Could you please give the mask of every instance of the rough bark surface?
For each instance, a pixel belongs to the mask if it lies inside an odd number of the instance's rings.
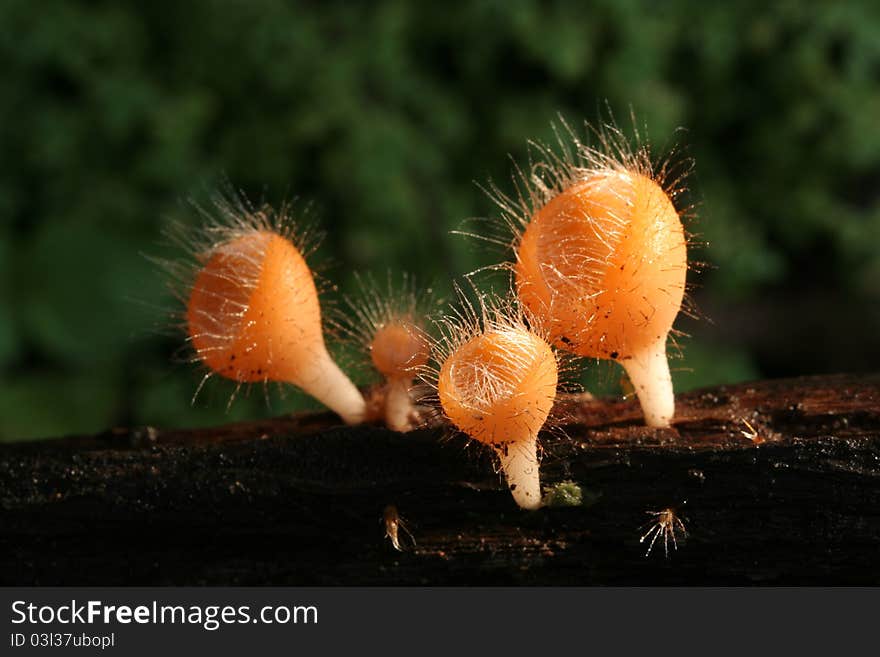
[[[564,397],[553,411],[560,430],[543,436],[542,478],[546,487],[571,479],[584,491],[582,504],[520,512],[494,472],[491,453],[478,445],[469,445],[440,424],[402,435],[374,426],[342,427],[329,415],[307,415],[190,431],[169,431],[144,428],[0,447],[0,585],[144,584],[451,585],[472,584],[880,584],[880,375],[801,378],[721,387],[678,396],[675,427],[660,431],[642,426],[637,403]],[[659,510],[674,507],[688,532],[678,531],[666,557],[661,535],[647,557],[648,540],[640,542]],[[400,531],[404,552],[395,551],[384,534],[383,512],[391,504],[407,523],[416,544]],[[747,438],[746,419],[757,433]]]

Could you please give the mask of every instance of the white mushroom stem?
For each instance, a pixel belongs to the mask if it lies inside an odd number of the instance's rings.
[[[669,427],[675,411],[674,392],[666,354],[666,342],[665,337],[644,350],[621,362],[634,388],[640,402],[647,425],[653,427]]]
[[[395,377],[389,378],[386,389],[385,406],[385,418],[387,427],[397,432],[406,432],[411,428],[410,421],[412,406],[410,391],[412,384],[412,379],[407,377]]]
[[[326,351],[322,350],[309,366],[308,370],[299,370],[291,382],[338,414],[347,425],[357,424],[363,421],[366,410],[365,400],[360,392],[343,371],[339,368]]]
[[[523,509],[532,510],[540,508],[542,504],[539,470],[539,464],[537,456],[537,436],[530,436],[522,440],[506,442],[495,448],[501,462],[501,468],[505,476],[512,495],[517,504]]]

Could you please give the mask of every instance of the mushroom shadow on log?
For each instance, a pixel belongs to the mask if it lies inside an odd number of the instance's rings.
[[[770,381],[714,388],[678,395],[676,419],[671,429],[644,428],[637,403],[562,396],[553,412],[560,430],[542,435],[542,480],[546,489],[571,480],[581,491],[573,506],[551,506],[533,512],[519,511],[496,472],[490,448],[467,443],[441,422],[404,435],[373,426],[342,427],[330,414],[312,414],[199,430],[118,429],[105,434],[0,446],[0,585],[717,585],[880,584],[880,376],[843,375]],[[413,537],[400,535],[401,552],[386,538],[383,512],[393,505]],[[669,507],[684,524],[665,536],[661,533],[646,556],[660,512]]]

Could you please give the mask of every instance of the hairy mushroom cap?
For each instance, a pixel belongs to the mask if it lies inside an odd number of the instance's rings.
[[[609,169],[586,172],[582,179],[553,197],[535,213],[522,236],[515,266],[518,295],[534,314],[547,315],[547,328],[556,344],[581,356],[609,359],[628,359],[659,340],[665,340],[683,301],[687,268],[686,242],[682,224],[671,200],[658,183],[641,173]]]
[[[538,509],[542,503],[537,445],[538,433],[546,422],[555,401],[559,372],[556,355],[541,333],[526,319],[521,308],[510,304],[488,305],[481,296],[479,315],[467,301],[463,310],[440,321],[443,336],[435,345],[435,359],[439,365],[432,376],[444,414],[454,426],[474,440],[490,445],[496,452],[513,498],[522,509]]]
[[[412,378],[415,370],[426,365],[430,356],[430,347],[422,331],[411,318],[399,317],[388,321],[377,328],[370,343],[371,361],[379,372],[389,378],[406,377]]]
[[[521,326],[498,326],[471,338],[452,352],[441,366],[438,382],[438,393],[443,409],[450,421],[466,434],[478,441],[496,446],[506,442],[516,442],[536,435],[547,419],[555,398],[558,375],[555,355],[550,347],[543,339]]]
[[[185,318],[186,330],[197,359],[209,369],[207,377],[216,374],[242,384],[273,381],[294,384],[335,411],[348,423],[358,422],[364,417],[365,403],[357,389],[331,358],[324,342],[321,308],[313,274],[303,255],[304,239],[298,242],[286,205],[278,213],[267,207],[254,209],[244,198],[235,197],[215,200],[219,218],[202,211],[213,220],[194,237],[181,236],[177,239],[194,254],[197,264],[190,276],[180,276],[181,267],[169,267],[184,286],[186,307]]]
[[[323,349],[320,304],[311,271],[300,253],[290,241],[271,231],[255,230],[216,247],[199,273],[192,288],[187,307],[188,331],[197,354],[208,367],[227,378],[242,382],[253,382],[267,380],[297,382],[309,372],[315,351]]]

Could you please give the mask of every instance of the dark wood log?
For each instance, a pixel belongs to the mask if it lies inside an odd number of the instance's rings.
[[[675,427],[661,431],[641,426],[637,403],[565,397],[553,412],[558,429],[543,436],[542,476],[547,487],[569,479],[580,486],[582,503],[527,512],[518,510],[493,469],[492,455],[480,445],[469,445],[440,423],[403,435],[372,426],[342,427],[329,415],[306,415],[192,431],[137,429],[0,447],[0,583],[5,585],[118,584],[381,584],[879,584],[880,570],[880,375],[802,378],[723,387],[679,395]],[[661,536],[648,557],[642,537],[658,510],[673,506],[686,527],[665,555]],[[402,553],[384,535],[383,511],[392,504],[408,524],[416,545],[401,531]]]

